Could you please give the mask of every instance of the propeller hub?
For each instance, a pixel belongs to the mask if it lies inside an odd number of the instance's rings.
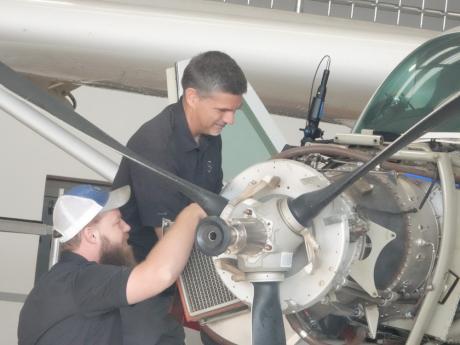
[[[217,256],[225,252],[231,243],[231,231],[229,226],[220,218],[216,216],[210,216],[203,219],[198,225],[196,237],[196,245],[200,251],[209,256]]]

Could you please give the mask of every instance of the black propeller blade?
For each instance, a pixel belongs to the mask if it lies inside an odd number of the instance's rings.
[[[456,114],[460,115],[460,92],[457,92],[447,99],[424,118],[415,124],[397,139],[370,160],[358,168],[352,173],[346,176],[334,183],[322,189],[312,192],[306,193],[294,199],[288,201],[289,209],[299,223],[305,226],[326,206],[341,193],[360,178],[366,174],[380,163],[387,159],[438,124]]]
[[[252,345],[277,345],[286,344],[285,333],[281,308],[279,300],[279,282],[253,282],[254,290],[252,309]]]
[[[192,200],[196,202],[206,211],[208,215],[220,215],[222,211],[229,201],[225,198],[215,194],[204,189],[176,176],[160,168],[120,143],[80,115],[61,101],[53,97],[38,87],[29,80],[0,62],[0,82],[3,86],[24,99],[44,110],[50,114],[98,141],[103,143],[127,158],[149,169],[162,178],[174,188],[182,193]]]

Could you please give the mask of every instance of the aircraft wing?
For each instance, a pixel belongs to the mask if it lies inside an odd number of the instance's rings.
[[[329,119],[356,118],[383,79],[407,53],[426,40],[436,35],[433,31],[422,30],[319,16],[197,0],[193,1],[163,0],[150,3],[146,1],[80,0],[10,0],[0,2],[0,60],[16,70],[32,76],[50,89],[58,88],[70,89],[61,82],[68,82],[78,85],[91,85],[162,96],[166,95],[165,69],[178,61],[207,50],[223,50],[235,58],[242,67],[260,97],[271,113],[305,117],[311,85],[315,69],[323,56],[329,54],[332,60],[325,112]]]

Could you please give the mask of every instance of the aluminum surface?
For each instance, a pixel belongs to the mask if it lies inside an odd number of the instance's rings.
[[[270,112],[305,117],[308,94],[315,69],[321,58],[328,53],[332,58],[331,73],[325,111],[330,118],[356,118],[373,92],[398,62],[421,43],[437,34],[433,31],[405,28],[305,14],[300,15],[283,11],[221,4],[209,1],[135,1],[67,0],[63,1],[27,0],[0,1],[0,60],[19,71],[55,80],[73,81],[78,84],[89,84],[157,95],[166,95],[165,69],[172,66],[174,62],[188,58],[202,51],[214,49],[226,51],[237,60]]]

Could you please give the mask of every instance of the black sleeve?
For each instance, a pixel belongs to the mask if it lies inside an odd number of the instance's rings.
[[[163,218],[174,220],[177,215],[188,203],[187,198],[175,190],[174,187],[163,179],[156,176],[149,170],[137,164],[131,164],[130,171],[133,190],[135,197],[140,219],[143,226],[159,227],[162,223]],[[165,159],[160,162],[156,161],[156,165],[176,175],[178,174],[177,169],[172,159]]]
[[[73,287],[75,303],[82,313],[87,314],[100,314],[124,306],[128,306],[126,291],[128,279],[132,269],[121,266],[106,265],[90,263],[84,266],[77,272],[73,283]]]

